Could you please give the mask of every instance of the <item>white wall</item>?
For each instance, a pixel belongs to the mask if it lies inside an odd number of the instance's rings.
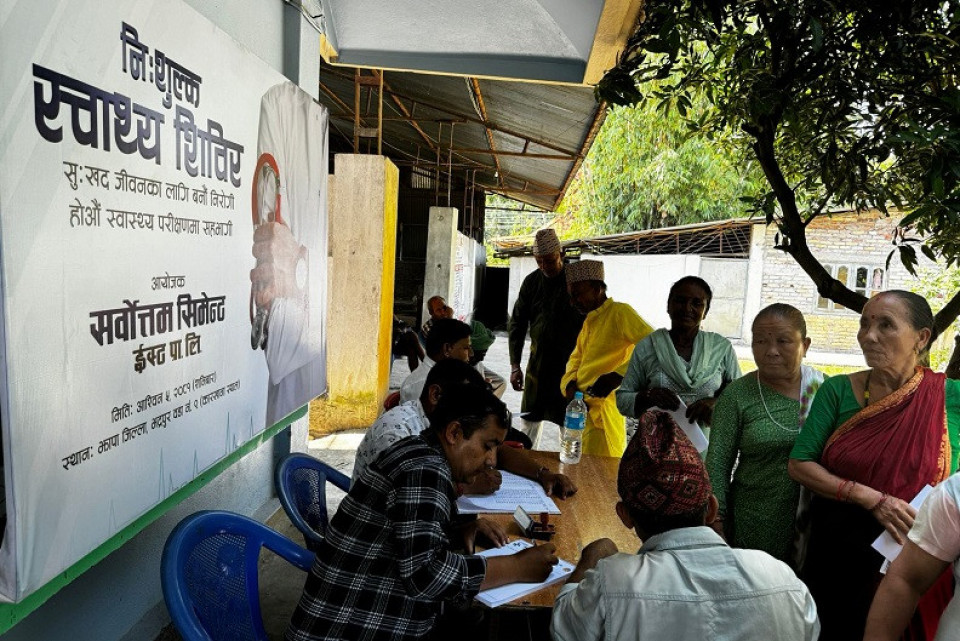
[[[186,3],[275,69],[282,72],[284,47],[283,34],[283,15],[285,6],[282,0],[184,0]],[[303,86],[312,96],[319,88]],[[319,55],[318,45],[319,38],[314,38],[315,46]]]
[[[600,260],[604,265],[605,276],[609,296],[615,300],[629,304],[654,328],[669,327],[669,318],[666,311],[669,288],[681,277],[689,275],[701,275],[704,265],[704,259],[697,255],[598,255],[583,253],[582,259]],[[727,334],[733,329],[740,329],[745,283],[731,283],[736,289],[735,296],[723,296],[724,282],[715,283],[706,278],[714,291],[715,299],[728,299],[726,308],[712,317],[709,313],[703,324],[704,329]],[[508,312],[512,312],[523,279],[536,268],[535,258],[528,256],[511,258],[508,299]],[[712,269],[716,271],[718,264],[730,263],[738,278],[746,272],[747,261],[740,259],[709,259]]]
[[[524,256],[522,257],[511,257],[509,260],[509,281],[507,311],[508,317],[512,314],[513,308],[523,281],[526,276],[537,268],[535,259],[531,256]]]
[[[452,293],[448,304],[454,309],[455,317],[469,323],[473,317],[481,284],[480,279],[486,260],[485,247],[473,239],[457,231],[456,240],[456,255],[454,267],[454,284]]]
[[[584,253],[581,258],[603,261],[609,296],[618,301],[630,304],[653,328],[669,327],[669,318],[666,312],[667,298],[671,285],[684,275],[699,275],[701,258],[695,255],[596,255]]]
[[[309,425],[305,417],[293,424],[289,434],[283,433],[244,458],[206,486],[142,531],[128,543],[72,582],[4,635],[4,641],[72,641],[91,639],[99,641],[151,641],[169,621],[162,597],[159,571],[162,548],[169,532],[186,515],[202,509],[226,509],[264,520],[277,509],[272,477],[276,459],[290,451],[305,451]],[[315,70],[319,64],[319,39],[311,28],[287,29],[287,33],[299,32],[299,38],[284,37],[284,11],[293,11],[280,0],[185,0],[188,4],[278,71],[286,74],[314,97],[318,90]],[[284,51],[291,46],[301,58],[295,69],[284,68]]]

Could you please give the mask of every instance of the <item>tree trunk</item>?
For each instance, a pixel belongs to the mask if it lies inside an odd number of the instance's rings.
[[[960,378],[960,333],[955,338],[955,345],[949,362],[945,371],[946,376],[952,379],[956,379]]]
[[[786,237],[784,251],[788,252],[815,284],[819,295],[860,313],[867,300],[864,296],[855,293],[830,275],[810,250],[805,237],[805,225],[799,212],[794,192],[787,182],[782,172],[777,159],[774,145],[775,125],[770,124],[751,133],[755,140],[753,148],[763,171],[773,191],[781,210],[782,231]]]

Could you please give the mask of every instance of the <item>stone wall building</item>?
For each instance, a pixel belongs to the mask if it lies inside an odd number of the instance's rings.
[[[888,217],[874,211],[858,215],[852,211],[817,217],[807,228],[807,241],[813,253],[833,276],[853,290],[866,296],[887,289],[911,289],[916,282],[899,260],[899,256],[894,255],[887,270],[887,260],[893,247],[893,233],[902,216],[897,213]],[[788,303],[800,309],[805,315],[809,334],[817,351],[859,353],[856,337],[859,321],[858,314],[818,295],[814,283],[788,254],[775,248],[776,227],[764,227],[763,256],[763,274],[761,290],[761,308],[775,302]]]

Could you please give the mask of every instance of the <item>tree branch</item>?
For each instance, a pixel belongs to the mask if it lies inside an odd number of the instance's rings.
[[[830,275],[810,250],[805,237],[806,228],[798,209],[795,195],[784,177],[776,157],[774,146],[775,124],[767,122],[757,133],[753,147],[765,175],[781,208],[781,230],[787,239],[784,248],[794,259],[815,284],[820,295],[855,311],[861,311],[867,300],[864,296],[855,293]]]
[[[935,315],[934,320],[933,336],[931,338],[931,342],[944,332],[960,315],[960,291],[958,291],[939,312]]]

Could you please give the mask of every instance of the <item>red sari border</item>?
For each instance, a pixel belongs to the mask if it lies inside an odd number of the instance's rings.
[[[913,376],[902,386],[897,390],[874,403],[863,408],[838,427],[829,438],[821,455],[821,459],[826,455],[828,450],[842,437],[866,422],[899,405],[909,401],[919,388],[927,374],[935,374],[930,370],[917,366]],[[935,485],[949,477],[951,473],[951,467],[952,449],[949,436],[947,414],[944,406],[942,417],[942,430],[939,450],[937,458],[937,469],[935,477],[929,480],[930,485]]]

